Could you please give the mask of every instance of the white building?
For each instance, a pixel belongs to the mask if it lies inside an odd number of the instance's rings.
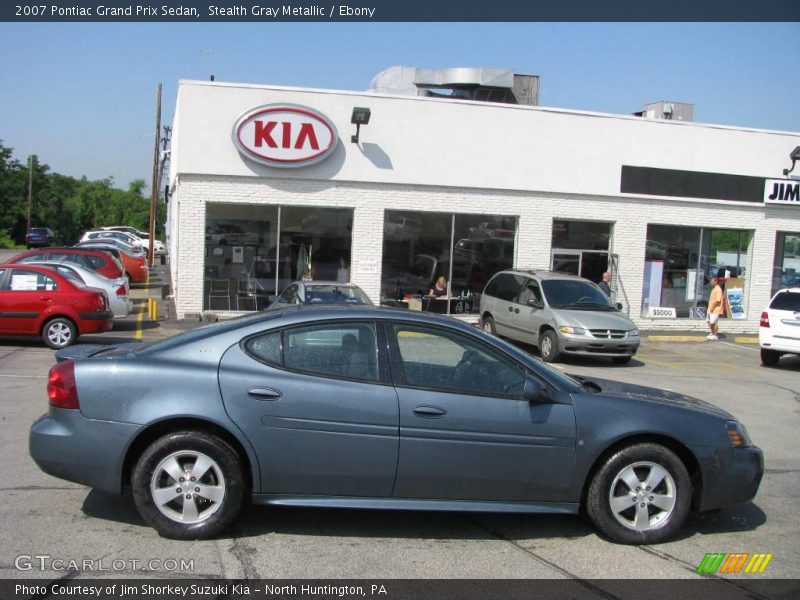
[[[411,93],[355,92],[193,81],[179,83],[172,139],[168,233],[177,315],[261,309],[294,278],[336,278],[340,268],[373,299],[395,301],[426,293],[436,275],[448,276],[452,295],[479,293],[492,273],[507,267],[568,270],[597,281],[606,269],[612,270],[616,301],[641,328],[704,328],[703,311],[710,275],[729,275],[726,286],[744,288],[744,309],[723,324],[723,331],[755,331],[773,288],[794,280],[791,250],[800,234],[800,183],[783,178],[783,170],[791,165],[789,155],[800,143],[800,133],[765,131],[671,120],[415,95]],[[359,129],[359,142],[352,142],[354,108],[369,108],[371,119]],[[501,70],[491,70],[491,89],[512,88]],[[785,183],[775,205],[768,197],[778,179]]]

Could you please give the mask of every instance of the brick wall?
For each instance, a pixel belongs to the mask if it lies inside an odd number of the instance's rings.
[[[646,231],[648,224],[680,225],[754,230],[746,288],[747,320],[723,321],[722,331],[731,332],[756,332],[761,311],[769,300],[776,231],[800,231],[800,211],[793,207],[766,207],[758,204],[750,206],[724,202],[626,198],[508,192],[384,184],[369,184],[290,179],[181,175],[171,202],[178,202],[172,225],[181,229],[170,237],[178,241],[171,264],[178,317],[202,311],[206,202],[265,205],[346,207],[354,209],[351,279],[373,299],[380,298],[380,273],[384,210],[399,210],[511,215],[520,217],[514,264],[521,268],[549,269],[553,219],[601,220],[613,223],[613,252],[619,255],[619,267],[615,283],[618,301],[622,302],[632,319],[642,328],[675,329],[705,329],[705,322],[696,320],[649,320],[640,317]]]

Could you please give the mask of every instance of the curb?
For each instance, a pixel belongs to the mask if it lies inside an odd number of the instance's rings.
[[[700,343],[709,341],[705,336],[693,335],[660,335],[656,334],[644,336],[649,341],[681,343]],[[759,344],[758,336],[735,336],[731,337],[725,336],[722,341],[732,341],[741,344]]]

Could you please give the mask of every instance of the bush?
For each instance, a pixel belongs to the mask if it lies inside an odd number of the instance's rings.
[[[11,238],[7,229],[0,229],[0,248],[7,249],[20,249],[25,247],[18,244]]]

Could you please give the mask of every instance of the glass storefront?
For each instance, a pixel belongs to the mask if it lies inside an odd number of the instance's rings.
[[[385,304],[405,306],[415,309],[446,313],[461,313],[477,311],[477,298],[492,275],[499,271],[513,266],[517,218],[512,216],[394,211],[386,211],[384,219],[384,234],[381,285],[381,301]],[[444,291],[431,293],[438,281],[445,282]]]
[[[349,281],[353,211],[349,209],[237,205],[208,203],[206,207],[204,310],[260,311],[268,305],[270,295],[278,294],[292,281],[306,279]]]
[[[604,272],[612,270],[612,263],[610,254],[613,223],[606,222],[581,221],[555,219],[553,222],[552,237],[551,270],[569,273],[580,276],[596,283],[601,281]],[[615,278],[611,277],[613,287]]]
[[[642,316],[673,316],[677,318],[705,319],[710,287],[710,277],[717,277],[726,294],[725,317],[739,319],[746,318],[745,297],[749,251],[753,237],[753,231],[703,228],[665,225],[648,225],[642,300]],[[674,309],[674,313],[661,311],[653,311],[658,308]]]
[[[800,287],[800,233],[796,232],[777,232],[776,239],[771,295],[773,295],[780,289],[791,287]]]

